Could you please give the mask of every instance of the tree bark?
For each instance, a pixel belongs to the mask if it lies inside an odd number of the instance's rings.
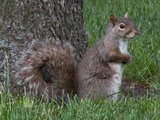
[[[32,41],[42,41],[48,38],[53,38],[57,40],[64,41],[68,41],[76,48],[77,54],[76,60],[79,60],[85,51],[87,46],[87,36],[83,28],[83,16],[82,9],[83,5],[82,0],[13,0],[0,0],[0,11],[0,80],[3,81],[6,77],[9,81],[13,79],[16,72],[15,62],[22,56],[22,52],[28,50]],[[9,76],[7,76],[8,74],[9,72]]]

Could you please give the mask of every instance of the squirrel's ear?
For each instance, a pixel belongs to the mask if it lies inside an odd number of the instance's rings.
[[[117,22],[117,18],[113,15],[110,16],[110,21],[111,21],[113,25]]]
[[[124,16],[124,18],[128,18],[128,12],[126,12]]]

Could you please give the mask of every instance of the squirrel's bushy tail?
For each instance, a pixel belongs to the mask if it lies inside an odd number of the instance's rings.
[[[76,64],[74,53],[74,49],[73,46],[68,43],[62,44],[63,43],[53,42],[52,40],[48,40],[44,42],[38,42],[33,44],[32,50],[28,51],[18,62],[18,66],[19,70],[17,73],[16,77],[18,81],[18,84],[23,85],[25,86],[30,95],[37,95],[42,97],[43,96],[47,98],[47,100],[49,100],[53,97],[56,101],[57,100],[63,95],[68,94],[74,94],[75,90],[74,85],[75,70]],[[51,75],[50,80],[49,80],[43,76],[42,69],[46,66],[48,70],[49,68],[49,74]],[[45,72],[44,69],[43,72]]]

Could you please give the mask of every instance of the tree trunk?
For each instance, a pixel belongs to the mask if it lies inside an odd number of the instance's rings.
[[[23,51],[29,49],[31,41],[39,41],[44,40],[47,38],[53,38],[57,40],[64,41],[68,41],[76,48],[77,52],[77,60],[79,60],[86,49],[87,45],[87,36],[84,31],[83,26],[82,0],[14,0],[16,1],[10,0],[1,0],[0,9],[0,80],[4,82],[4,78],[7,78],[7,80],[12,80],[16,72],[15,62],[21,57]]]

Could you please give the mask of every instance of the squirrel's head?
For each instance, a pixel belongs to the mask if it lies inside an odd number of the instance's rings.
[[[112,25],[114,29],[115,34],[116,34],[120,37],[128,39],[134,38],[138,33],[137,27],[136,26],[132,21],[128,19],[128,13],[126,13],[123,18],[118,19],[113,15],[110,16],[110,20]]]

